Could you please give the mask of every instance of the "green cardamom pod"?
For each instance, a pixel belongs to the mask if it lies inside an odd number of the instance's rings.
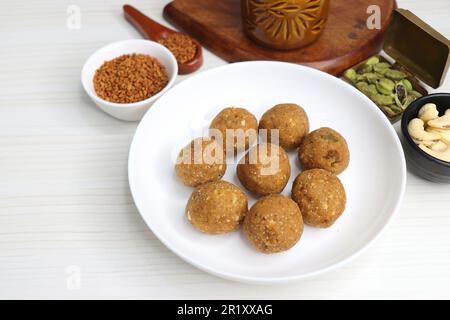
[[[386,69],[376,70],[378,71],[373,70],[378,74],[379,74],[383,77],[385,77],[385,73],[389,70],[391,69],[388,68],[384,68]]]
[[[394,94],[392,92],[385,89],[381,87],[379,87],[381,86],[377,83],[376,87],[379,94],[386,95],[390,95]]]
[[[358,76],[356,72],[356,70],[352,69],[348,69],[344,74],[345,77],[353,82],[356,81],[357,76]]]
[[[374,73],[380,78],[378,79],[385,78],[384,74],[377,72]]]
[[[368,65],[375,65],[379,63],[380,61],[378,56],[374,56],[370,58],[365,62]]]
[[[419,98],[423,96],[420,92],[413,90],[410,92],[410,95],[412,95],[417,98]]]
[[[370,85],[367,82],[361,81],[356,83],[356,87],[361,91],[363,91]]]
[[[393,93],[393,92],[395,88],[395,84],[392,80],[388,79],[380,79],[377,83],[377,88],[381,88],[387,92],[386,94],[388,94]]]
[[[372,72],[373,68],[372,69],[372,65],[365,64],[361,65],[358,69],[357,72],[361,74]]]
[[[365,94],[370,97],[373,95],[378,94],[378,92],[375,85],[372,84],[368,85],[367,83],[363,82],[361,82],[358,89]]]
[[[389,106],[396,114],[402,113],[403,112],[403,108],[398,106],[394,104]]]
[[[371,84],[365,89],[369,95],[374,95],[378,93],[377,89],[375,84]]]
[[[369,83],[373,84],[377,84],[375,83],[380,79],[379,75],[378,75],[375,73],[367,73],[363,74],[363,75]]]
[[[398,83],[400,83],[406,88],[407,92],[411,92],[413,89],[412,83],[407,79],[403,79]]]
[[[387,106],[383,106],[382,109],[388,116],[392,118],[396,116],[399,113],[394,112],[391,107]]]
[[[385,95],[381,94],[375,94],[370,96],[373,101],[378,105],[382,106],[383,105],[390,105],[395,103],[394,97],[392,96]]]
[[[391,68],[391,66],[390,64],[385,62],[380,62],[382,63],[378,63],[374,65],[373,66],[373,71],[385,74],[384,73]]]
[[[355,80],[355,82],[360,82],[362,81],[367,82],[367,80],[365,76],[363,75],[358,74]]]
[[[393,80],[402,80],[408,76],[403,72],[402,71],[389,69],[389,70],[386,71],[384,75],[388,78],[389,78]]]

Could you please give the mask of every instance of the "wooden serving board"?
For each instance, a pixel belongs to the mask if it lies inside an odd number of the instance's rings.
[[[389,24],[392,11],[396,8],[396,0],[331,0],[330,12],[328,23],[320,39],[309,47],[288,51],[281,51],[265,48],[253,42],[244,35],[241,23],[240,0],[175,0],[167,5],[164,10],[164,16],[167,20],[195,38],[203,45],[222,58],[230,62],[253,60],[277,60],[298,63],[314,67],[334,75],[338,75],[348,68],[377,52],[381,49],[385,32]],[[369,30],[365,24],[369,16],[367,10],[370,5],[378,5],[381,10],[381,30]]]

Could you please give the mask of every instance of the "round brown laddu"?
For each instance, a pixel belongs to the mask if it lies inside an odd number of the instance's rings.
[[[270,195],[261,199],[252,206],[245,218],[244,223],[244,232],[249,241],[258,251],[269,254],[285,251],[293,247],[299,240],[303,232],[303,222],[301,213],[296,203],[289,198],[281,195]]]
[[[321,128],[312,132],[305,137],[299,148],[298,155],[301,166],[303,170],[316,169],[324,169],[336,174],[340,174],[348,167],[350,159],[350,154],[347,143],[343,136],[331,128]]]
[[[346,193],[344,187],[338,177],[332,173],[322,169],[313,169],[302,172],[298,175],[293,184],[291,196],[293,200],[297,203],[303,216],[304,222],[309,225],[320,228],[327,228],[334,224],[344,211],[346,204]]]
[[[240,161],[237,167],[237,175],[243,186],[255,196],[264,196],[270,194],[276,194],[282,192],[289,180],[291,170],[288,156],[282,147],[272,144],[258,144],[258,145],[250,149]]]
[[[213,129],[220,130],[224,144],[223,146],[225,151],[229,150],[240,151],[246,150],[256,141],[258,133],[258,123],[256,118],[254,115],[244,108],[230,107],[222,110],[212,121],[209,128],[211,135]],[[244,139],[241,141],[237,137],[237,134],[233,134],[227,142],[227,130],[242,130]],[[245,145],[237,145],[242,142]],[[231,146],[226,145],[228,142]]]
[[[175,169],[177,177],[187,186],[196,187],[209,182],[220,180],[226,172],[227,167],[224,152],[221,145],[209,137],[195,139],[189,144],[182,149],[179,153]],[[222,155],[217,158],[217,163],[215,160],[216,153]]]
[[[295,104],[279,104],[265,112],[259,123],[259,129],[267,129],[267,142],[275,143],[271,139],[272,130],[278,129],[279,137],[279,145],[283,147],[286,150],[292,150],[298,148],[302,141],[309,131],[309,121],[306,113],[303,108]]]
[[[222,180],[220,180],[203,185],[193,192],[186,206],[185,213],[188,220],[195,228],[202,232],[209,234],[221,234],[233,231],[238,229],[248,210],[248,202],[247,197],[237,186]]]

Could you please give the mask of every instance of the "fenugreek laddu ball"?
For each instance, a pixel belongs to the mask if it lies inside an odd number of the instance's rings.
[[[302,172],[298,175],[293,184],[291,197],[298,205],[302,214],[304,222],[309,225],[320,228],[327,228],[333,225],[345,210],[346,202],[346,195],[344,187],[338,177],[334,174],[328,171],[321,169],[313,169]]]
[[[238,178],[244,187],[254,195],[258,197],[273,194],[277,194],[283,191],[290,177],[290,165],[287,153],[280,146],[268,143],[263,143],[251,148],[240,161],[237,167],[237,174]]]
[[[336,131],[330,128],[325,127],[312,132],[306,136],[300,146],[298,153],[298,157],[303,170],[316,169],[323,169],[336,174],[340,174],[348,167],[350,159],[350,152],[346,141],[344,137]]]
[[[218,180],[222,178],[226,171],[227,166],[224,151],[221,144],[209,137],[201,137],[194,140],[180,151],[176,161],[175,169],[177,177],[187,186],[196,187],[206,183]]]
[[[275,143],[271,140],[272,134],[272,130],[278,130],[279,140],[279,145],[283,147],[286,150],[293,150],[298,148],[303,139],[309,132],[309,121],[306,113],[303,108],[296,104],[289,103],[287,104],[278,104],[264,113],[259,123],[259,129],[267,129],[267,142]]]
[[[185,213],[188,220],[195,228],[202,232],[209,234],[221,234],[233,231],[239,228],[240,224],[248,211],[248,201],[246,196],[239,188],[232,184],[222,180],[208,183],[201,186],[193,192],[186,206]]]
[[[231,107],[223,109],[219,114],[218,113],[212,121],[209,128],[211,136],[215,136],[215,133],[219,132],[222,138],[223,146],[226,151],[230,150],[237,151],[247,150],[251,144],[252,144],[257,140],[258,132],[258,123],[256,118],[254,115],[244,108]],[[226,134],[228,129],[228,135]]]
[[[254,204],[246,215],[244,222],[244,233],[252,245],[259,251],[267,254],[285,251],[293,247],[299,240],[303,232],[304,225],[301,213],[299,208],[295,202],[289,198],[281,195],[270,195],[261,199]]]

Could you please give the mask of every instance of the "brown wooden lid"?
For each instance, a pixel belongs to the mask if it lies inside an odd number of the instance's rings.
[[[393,13],[392,20],[387,33],[384,45],[384,51],[398,63],[404,66],[410,72],[425,83],[434,88],[441,86],[444,80],[450,64],[450,41],[410,11],[403,9],[396,9]]]

